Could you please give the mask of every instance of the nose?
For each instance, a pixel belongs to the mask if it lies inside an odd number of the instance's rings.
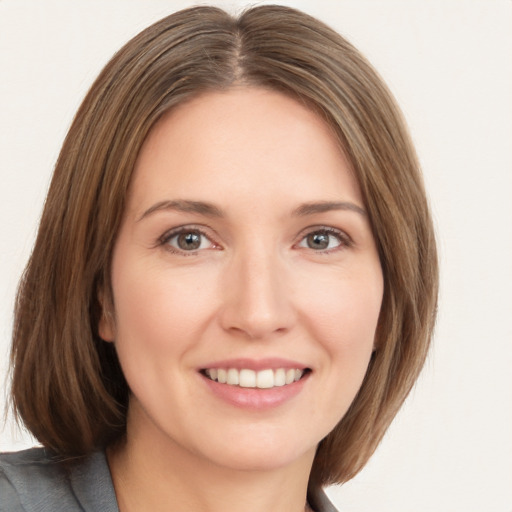
[[[264,247],[257,248],[253,247],[234,255],[230,264],[225,270],[225,275],[223,285],[223,302],[220,314],[222,326],[225,330],[249,339],[260,340],[288,332],[295,322],[295,309],[292,303],[292,286],[285,264],[275,252]]]

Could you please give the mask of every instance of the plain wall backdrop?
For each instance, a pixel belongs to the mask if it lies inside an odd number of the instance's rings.
[[[303,10],[329,23],[358,47],[382,74],[403,109],[420,157],[438,231],[442,275],[439,318],[432,352],[421,378],[368,466],[352,482],[328,492],[342,512],[512,512],[512,19],[512,0],[297,0],[280,2]],[[17,283],[30,252],[49,180],[65,133],[84,94],[104,64],[119,47],[147,25],[193,2],[170,0],[0,0],[0,375],[2,408],[9,384],[6,379],[13,303]],[[0,431],[0,451],[19,449],[35,444],[28,434],[16,430],[10,416]],[[248,3],[241,1],[212,2],[235,12]]]

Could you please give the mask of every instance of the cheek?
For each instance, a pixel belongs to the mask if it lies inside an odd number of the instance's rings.
[[[330,399],[332,406],[343,414],[350,404],[363,381],[374,346],[376,330],[382,302],[383,288],[382,274],[378,265],[358,275],[354,274],[348,278],[327,280],[321,287],[315,286],[310,289],[308,295],[309,299],[308,303],[309,327],[318,342],[322,347],[325,358],[324,363],[329,370],[326,374],[328,381],[325,386],[333,389]]]
[[[192,272],[179,273],[167,271],[144,264],[131,266],[127,265],[119,265],[117,275],[113,276],[114,297],[118,340],[122,342],[127,338],[143,341],[144,349],[173,347],[175,348],[192,336],[194,331],[199,328],[201,318],[208,316],[208,304],[212,304],[211,286],[206,286],[203,278]]]
[[[318,280],[310,284],[309,288],[303,292],[307,300],[309,316],[315,328],[322,334],[321,338],[334,352],[357,351],[369,345],[373,347],[375,333],[383,297],[383,280],[379,265],[357,273],[346,274],[341,278],[334,276],[328,276],[322,281]]]
[[[303,302],[308,307],[303,309],[303,317],[307,323],[309,334],[320,348],[317,374],[319,393],[315,393],[312,409],[310,413],[312,417],[322,418],[321,426],[323,435],[327,435],[339,422],[346,413],[360,389],[365,376],[374,346],[376,329],[381,308],[383,291],[383,281],[379,263],[362,267],[360,272],[337,272],[330,275],[319,276],[314,280],[304,280],[304,287],[301,291]]]
[[[132,392],[149,410],[158,411],[162,403],[168,403],[170,399],[165,390],[174,389],[174,396],[182,396],[186,395],[185,382],[179,378],[182,369],[190,367],[188,356],[200,342],[205,321],[209,318],[212,301],[212,286],[205,286],[204,276],[198,277],[197,273],[171,272],[146,260],[132,261],[128,258],[119,259],[112,280],[116,319],[116,349],[123,372]]]

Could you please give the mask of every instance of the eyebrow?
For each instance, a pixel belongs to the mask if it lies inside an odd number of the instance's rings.
[[[345,201],[339,202],[322,201],[322,202],[305,203],[294,210],[293,214],[296,216],[304,216],[338,210],[353,211],[365,217],[367,216],[367,212],[361,207],[354,203]]]
[[[194,213],[210,217],[222,218],[225,214],[216,206],[207,202],[187,200],[164,200],[155,204],[145,211],[138,220],[139,221],[158,211],[171,210],[189,213]],[[299,216],[299,217],[339,210],[352,211],[366,217],[368,213],[362,208],[354,203],[345,201],[339,202],[321,201],[302,204],[292,212],[292,216]]]
[[[142,214],[138,221],[140,221],[155,212],[163,210],[172,210],[189,213],[195,213],[210,217],[223,217],[222,211],[217,207],[210,203],[200,201],[182,200],[166,200],[157,203],[152,206]]]

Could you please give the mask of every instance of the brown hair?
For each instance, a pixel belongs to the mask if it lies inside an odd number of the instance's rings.
[[[436,252],[432,224],[417,160],[402,117],[385,85],[367,61],[341,36],[317,20],[292,8],[264,5],[245,11],[237,19],[214,7],[197,7],[178,12],[152,25],[126,44],[109,62],[91,88],[78,111],[59,156],[43,212],[35,247],[22,279],[17,298],[11,359],[13,369],[12,402],[17,415],[42,444],[64,457],[84,455],[119,438],[124,433],[129,392],[112,345],[101,340],[96,329],[103,309],[98,300],[101,291],[107,309],[111,305],[110,262],[135,161],[149,130],[164,112],[204,91],[226,89],[238,83],[272,88],[304,101],[329,122],[352,163],[361,188],[380,255],[385,286],[377,334],[377,346],[361,388],[348,413],[319,445],[310,480],[316,485],[344,482],[354,476],[366,463],[414,383],[426,357],[434,323],[438,282]]]

